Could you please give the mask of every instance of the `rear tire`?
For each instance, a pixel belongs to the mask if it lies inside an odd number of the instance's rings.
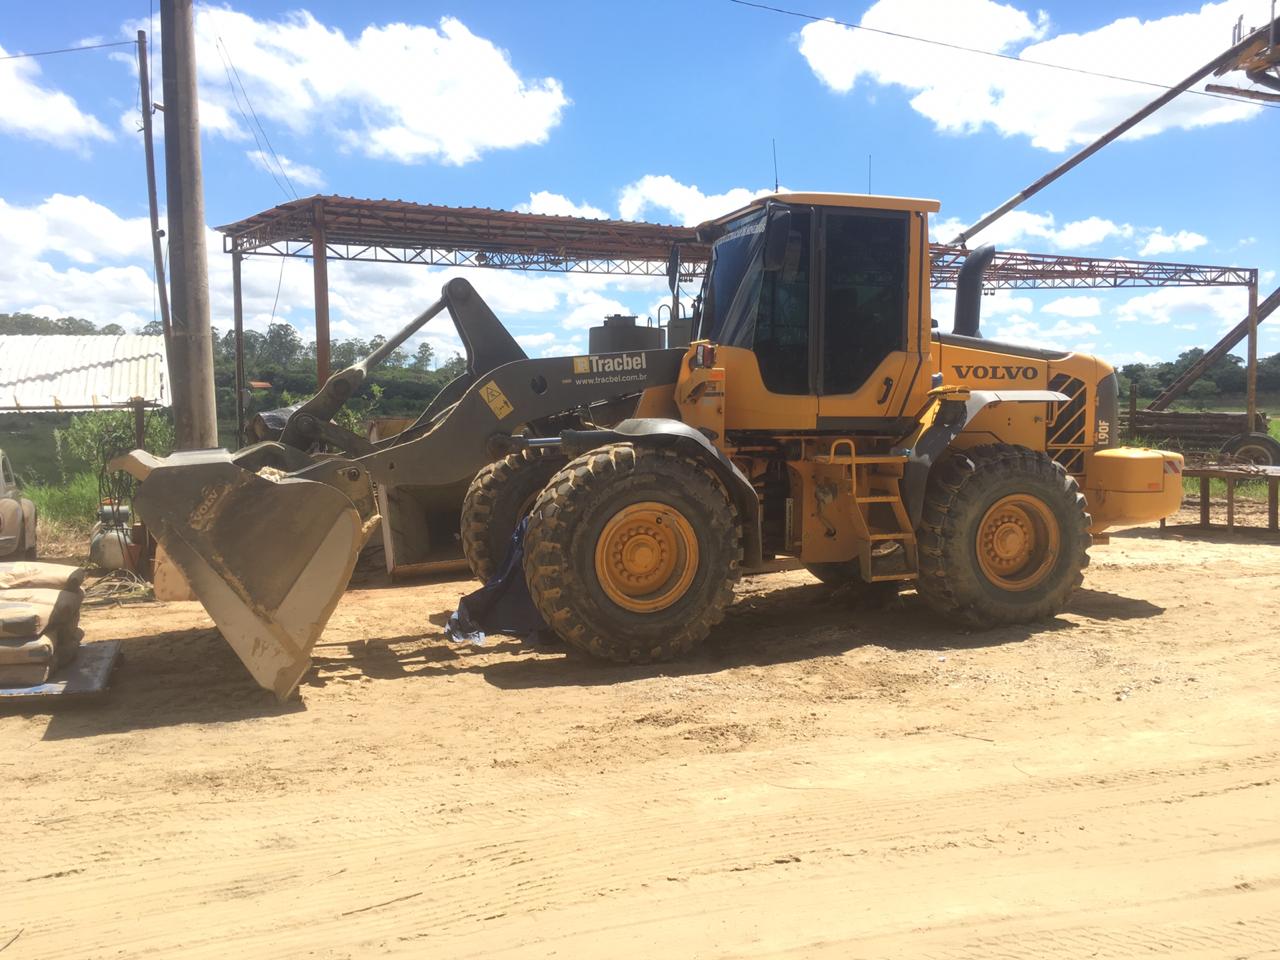
[[[498,574],[510,547],[511,539],[519,523],[532,507],[538,495],[563,464],[563,459],[547,455],[537,450],[526,450],[508,456],[483,468],[472,481],[463,502],[461,513],[461,541],[464,555],[474,576],[483,583]]]
[[[988,627],[1046,619],[1062,612],[1082,578],[1088,559],[1091,520],[1077,482],[1045,454],[1017,446],[996,444],[953,453],[935,467],[930,476],[919,534],[919,594],[939,613],[973,627]]]
[[[1248,433],[1233,436],[1222,445],[1220,453],[1251,463],[1264,466],[1280,466],[1280,442],[1266,433]]]
[[[655,449],[620,443],[603,446],[573,460],[552,478],[532,509],[525,545],[525,574],[533,601],[548,624],[569,644],[593,655],[618,662],[646,663],[673,659],[694,649],[723,617],[741,572],[742,525],[720,481],[698,460],[669,448]]]

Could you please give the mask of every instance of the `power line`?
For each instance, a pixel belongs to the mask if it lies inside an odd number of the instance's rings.
[[[752,0],[728,0],[732,3],[815,22],[826,22],[854,29],[876,34],[1019,63],[1101,78],[1141,85],[1170,91],[1173,86],[1157,82],[1025,58],[1008,54],[887,30],[774,6]],[[1199,90],[1187,90],[1191,94],[1234,102],[1254,104],[1251,100]],[[1261,106],[1279,107],[1280,104],[1257,103]]]
[[[136,45],[136,41],[118,41],[116,42],[108,42],[36,52],[15,54],[10,54],[0,57],[0,61],[24,58],[30,58],[90,50],[127,45]]]
[[[266,158],[267,156],[257,130],[242,106],[235,82],[232,78],[229,62],[222,40],[218,38],[217,48],[224,67],[224,71],[236,105],[239,112],[255,141],[258,151],[258,156],[262,159],[263,167],[287,198],[291,193],[294,199],[299,198],[291,183],[287,189]],[[284,182],[289,182],[286,174]]]
[[[295,199],[298,199],[298,195],[279,157],[276,153],[258,116],[232,58],[223,40],[219,37],[219,42],[237,82],[252,115],[254,122],[261,133],[266,146]]]

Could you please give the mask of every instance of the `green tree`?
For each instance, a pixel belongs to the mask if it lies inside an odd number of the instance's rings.
[[[289,368],[302,351],[303,343],[297,330],[291,324],[281,322],[270,324],[264,339],[263,350],[263,359],[283,369]]]
[[[94,411],[73,414],[69,426],[54,430],[55,442],[64,456],[68,456],[96,470],[116,455],[127,452],[136,446],[134,412],[127,410],[112,411]],[[146,414],[144,434],[146,450],[162,456],[172,453],[174,439],[173,428],[167,412],[153,411]]]
[[[426,373],[431,370],[434,359],[434,351],[432,346],[429,342],[423,341],[419,345],[408,366],[413,370]]]
[[[1219,390],[1216,384],[1205,376],[1193,382],[1187,390],[1187,398],[1194,403],[1197,409],[1204,410],[1209,404],[1214,399],[1219,395]]]
[[[437,371],[445,384],[459,376],[466,371],[466,360],[460,355],[455,353],[454,356],[440,366]]]

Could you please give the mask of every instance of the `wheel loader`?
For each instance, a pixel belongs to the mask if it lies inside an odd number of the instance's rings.
[[[285,698],[295,688],[376,521],[443,543],[456,533],[478,578],[495,574],[524,516],[523,571],[532,600],[549,626],[572,647],[615,661],[650,662],[687,654],[722,619],[740,575],[781,554],[795,557],[819,579],[870,594],[912,584],[927,604],[959,625],[979,628],[1051,617],[1064,609],[1088,562],[1088,550],[1110,527],[1168,517],[1180,504],[1182,459],[1175,453],[1114,446],[1118,388],[1112,367],[1089,355],[984,340],[979,329],[982,278],[993,250],[975,249],[960,270],[952,332],[938,332],[931,318],[928,216],[940,209],[936,201],[859,195],[790,193],[768,196],[698,229],[712,250],[687,347],[529,360],[467,282],[451,279],[436,302],[364,362],[337,374],[290,418],[280,439],[239,450],[182,452],[160,460],[138,450],[119,463],[142,481],[134,506],[258,682]],[[375,363],[442,311],[450,314],[467,349],[468,366],[410,429],[376,445],[347,434],[330,421]],[[455,498],[466,489],[459,525]]]

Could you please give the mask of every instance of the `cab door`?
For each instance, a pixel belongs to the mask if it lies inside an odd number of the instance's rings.
[[[922,374],[918,331],[909,330],[910,317],[923,309],[910,288],[920,281],[910,255],[915,216],[912,212],[854,208],[840,209],[824,208],[819,213],[818,248],[820,255],[814,286],[815,354],[811,365],[817,375],[818,429],[897,434],[915,410],[906,408],[914,383]]]

